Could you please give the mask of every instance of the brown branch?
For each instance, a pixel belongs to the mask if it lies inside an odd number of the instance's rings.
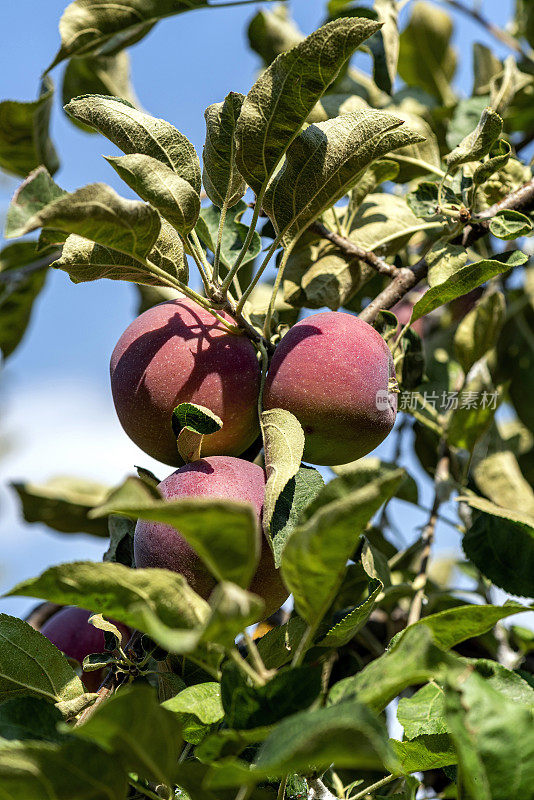
[[[414,266],[397,270],[397,277],[363,309],[359,316],[365,321],[371,324],[375,319],[380,310],[386,310],[392,307],[422,280],[426,277],[428,270],[426,259],[422,258]],[[489,232],[489,220],[503,209],[522,210],[528,210],[534,207],[534,178],[480,214],[477,220],[466,226],[460,238],[453,241],[466,247],[472,244]]]
[[[346,255],[351,258],[355,258],[365,263],[379,273],[391,277],[396,277],[399,271],[395,266],[391,265],[371,251],[366,250],[353,243],[350,239],[328,229],[321,222],[315,222],[310,226],[310,230],[318,235],[334,244]]]
[[[445,498],[442,490],[443,484],[447,481],[449,468],[449,456],[446,451],[439,458],[435,473],[435,490],[434,499],[430,515],[422,534],[423,547],[418,575],[415,579],[413,584],[417,591],[413,599],[408,616],[407,625],[411,625],[420,619],[426,589],[431,552],[435,534],[435,529],[438,518],[438,513],[441,505]]]
[[[484,27],[489,34],[509,48],[520,54],[527,60],[532,60],[530,55],[524,50],[519,41],[485,17],[476,9],[465,6],[457,0],[442,0],[451,7],[470,17]]]

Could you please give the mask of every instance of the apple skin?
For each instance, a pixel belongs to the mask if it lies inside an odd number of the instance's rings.
[[[207,407],[223,420],[223,429],[204,438],[202,455],[238,455],[251,445],[259,431],[257,408],[261,374],[255,348],[247,337],[229,333],[216,318],[189,299],[177,299],[154,306],[136,318],[119,339],[111,358],[111,387],[116,410],[123,429],[144,452],[162,462],[177,466],[183,463],[178,453],[172,426],[172,410],[181,403],[190,402]],[[234,322],[228,315],[222,314],[227,321]]]
[[[169,500],[190,497],[208,497],[249,502],[255,510],[260,526],[265,492],[265,474],[261,466],[233,457],[213,456],[190,463],[180,468],[161,482],[158,487],[164,498]],[[216,581],[195,551],[174,527],[160,523],[139,520],[136,526],[134,538],[134,554],[136,568],[155,567],[168,569],[183,574],[190,586],[206,600],[216,586]],[[288,593],[275,566],[271,549],[263,532],[260,561],[249,590],[262,598],[265,603],[264,616],[268,616],[279,608],[288,597]]]
[[[67,606],[58,611],[44,623],[41,629],[41,633],[69,658],[73,658],[81,664],[86,656],[93,653],[102,653],[105,649],[105,636],[103,631],[90,624],[87,619],[94,613],[74,606]],[[88,672],[82,671],[82,681],[88,692],[96,692],[100,686],[105,676],[105,669]],[[113,621],[122,634],[122,645],[126,644],[130,637],[130,630],[123,624]]]
[[[304,318],[290,329],[276,349],[267,375],[263,397],[263,407],[267,409],[282,408],[294,414],[302,425],[306,439],[303,460],[319,465],[339,465],[355,460],[372,451],[390,432],[395,422],[397,406],[397,394],[389,389],[396,386],[395,373],[392,356],[385,342],[375,329],[355,316],[342,312],[324,312]],[[377,392],[383,403],[377,408]]]

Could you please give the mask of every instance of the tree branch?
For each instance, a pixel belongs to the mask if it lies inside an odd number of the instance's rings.
[[[512,50],[520,54],[527,60],[533,60],[530,54],[525,51],[518,40],[505,31],[500,28],[474,8],[467,7],[457,0],[441,0],[451,7],[468,16],[485,28],[488,33],[503,44]]]
[[[310,230],[316,233],[334,244],[346,255],[351,258],[355,258],[365,263],[379,273],[390,277],[394,277],[398,275],[399,271],[396,267],[388,263],[371,251],[366,250],[353,243],[350,239],[328,229],[321,222],[315,222],[310,226]]]
[[[380,310],[386,310],[392,307],[422,280],[426,277],[428,270],[426,259],[422,258],[413,267],[398,269],[394,280],[363,309],[359,316],[365,321],[372,324]],[[522,210],[528,210],[534,207],[534,178],[521,187],[480,214],[478,218],[465,227],[460,238],[454,241],[466,247],[477,241],[489,232],[489,220],[503,209]]]

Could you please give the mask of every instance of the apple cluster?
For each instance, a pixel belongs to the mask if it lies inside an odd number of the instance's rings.
[[[261,370],[256,349],[250,338],[230,332],[215,316],[189,299],[176,299],[154,306],[136,318],[119,339],[111,358],[111,386],[116,412],[126,433],[144,452],[162,462],[180,467],[158,485],[164,499],[203,497],[250,502],[261,524],[266,478],[263,468],[241,457],[259,437],[258,399],[261,387]],[[325,312],[306,317],[292,327],[275,349],[264,383],[262,407],[287,409],[299,420],[305,435],[304,461],[317,465],[345,464],[369,453],[388,435],[395,421],[397,401],[394,365],[390,351],[376,330],[355,316],[342,312]],[[216,583],[198,555],[176,529],[164,524],[139,520],[135,529],[134,550],[136,567],[161,567],[183,574],[194,591],[208,599]],[[222,419],[222,429],[203,438],[200,460],[183,465],[172,424],[173,409],[184,401],[206,407]],[[65,608],[43,627],[43,633],[69,655],[82,662],[85,654],[103,649],[102,634],[87,622],[87,612]],[[287,591],[274,564],[271,547],[263,535],[260,562],[249,589],[265,601],[265,616],[272,614],[287,598]],[[76,614],[85,616],[80,623],[87,634],[73,645],[70,637]],[[92,685],[94,673],[85,675],[86,685]]]

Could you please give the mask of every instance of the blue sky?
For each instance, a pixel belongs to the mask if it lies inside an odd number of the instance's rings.
[[[75,474],[100,479],[105,483],[118,482],[137,462],[153,468],[162,478],[169,469],[151,461],[128,441],[116,420],[109,390],[109,356],[119,336],[135,315],[134,290],[126,284],[104,281],[74,286],[64,273],[53,271],[36,306],[29,332],[0,377],[0,421],[12,440],[12,449],[0,464],[0,482],[23,479],[42,481],[56,474]],[[204,108],[222,99],[230,90],[247,92],[254,80],[260,59],[246,49],[246,24],[255,12],[254,5],[241,8],[197,11],[161,22],[145,40],[131,50],[133,85],[144,109],[170,121],[191,139],[200,153],[204,137]],[[0,98],[31,100],[37,94],[40,71],[48,64],[59,43],[57,25],[66,0],[20,0],[2,4],[0,32]],[[0,591],[4,591],[16,581],[35,574],[53,563],[83,558],[101,558],[103,542],[84,536],[62,537],[39,525],[28,526],[18,521],[16,504],[10,494],[0,486]],[[123,194],[130,197],[128,189],[100,156],[114,154],[114,147],[101,137],[81,132],[64,117],[57,97],[51,130],[63,163],[55,179],[68,191],[93,181],[106,181]],[[469,94],[471,84],[471,41],[495,44],[476,24],[455,14],[455,42],[461,57],[457,84],[462,94]],[[292,0],[292,13],[305,33],[313,31],[324,18],[324,0]],[[500,25],[510,16],[511,0],[486,0],[483,4],[486,15]],[[414,526],[424,523],[424,517],[399,506],[400,526],[409,542],[416,536]],[[18,181],[0,178],[0,217],[4,212]],[[444,526],[438,526],[438,547],[445,551],[457,546],[458,536]],[[0,612],[23,614],[31,602],[0,599]],[[386,457],[391,445],[386,442],[379,452]],[[424,485],[424,499],[429,504],[429,488]],[[58,83],[62,67],[52,73]],[[500,56],[508,54],[502,47],[495,48]],[[362,57],[361,66],[369,68],[367,57]]]

